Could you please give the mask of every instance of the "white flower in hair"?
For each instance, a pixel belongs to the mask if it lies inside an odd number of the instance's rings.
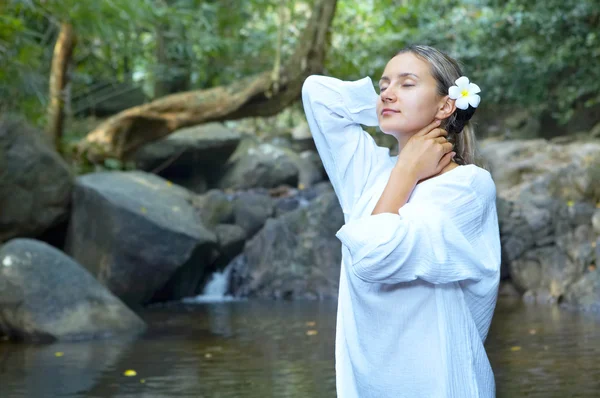
[[[460,109],[464,110],[468,109],[469,105],[476,109],[479,104],[481,99],[479,95],[477,95],[481,90],[478,85],[471,83],[466,76],[462,76],[455,81],[456,85],[449,87],[449,98],[456,100],[456,107]]]

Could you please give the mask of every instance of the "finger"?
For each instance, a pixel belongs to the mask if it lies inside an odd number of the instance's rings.
[[[444,168],[448,166],[451,162],[456,153],[452,151],[445,154],[440,160],[438,164],[437,173],[441,172]]]
[[[444,129],[440,128],[437,128],[432,130],[428,133],[426,135],[427,138],[433,138],[442,137],[440,136],[446,137],[448,136],[448,132]]]
[[[446,137],[442,136],[439,137],[435,138],[434,137],[434,141],[440,144],[444,144],[448,143],[448,141]]]
[[[417,136],[423,136],[425,135],[440,125],[441,121],[436,119],[431,123],[423,128],[418,132],[414,135]]]
[[[448,153],[452,151],[454,149],[454,145],[453,144],[449,142],[446,142],[442,144],[443,150],[444,153]]]

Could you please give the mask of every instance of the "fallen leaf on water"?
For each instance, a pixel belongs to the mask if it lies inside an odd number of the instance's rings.
[[[305,185],[301,183],[298,184],[298,188],[299,190],[303,190],[305,189]]]
[[[211,353],[207,353],[203,356],[206,356],[204,357],[208,359],[212,358],[212,354]]]
[[[171,181],[167,181],[167,185],[170,186],[174,185],[173,184]]]
[[[140,383],[143,383],[141,384],[145,383],[145,379],[140,379]]]
[[[532,336],[533,335],[537,333],[536,329],[530,329],[529,332]]]
[[[600,202],[597,202],[596,207],[596,208],[600,208]]]
[[[138,373],[134,370],[129,369],[131,370],[127,370],[123,373],[124,375],[125,376],[130,377],[138,375],[136,374]]]
[[[589,271],[593,271],[596,270],[596,265],[594,264],[590,264],[588,268]]]
[[[310,336],[317,335],[318,333],[318,331],[316,330],[308,330],[306,333],[306,335]]]
[[[63,352],[55,352],[55,354],[53,354],[57,357],[61,357],[65,355],[64,354]]]
[[[144,207],[141,207],[140,209],[141,213],[145,214],[147,211],[148,210]]]
[[[568,201],[567,202],[567,206],[569,207],[573,207],[574,203],[574,201],[570,200]]]
[[[519,346],[514,346],[509,349],[514,352],[516,351],[520,351],[521,349],[521,347]]]
[[[308,321],[307,323],[306,321],[306,326],[315,326],[316,324],[316,322],[312,321]]]

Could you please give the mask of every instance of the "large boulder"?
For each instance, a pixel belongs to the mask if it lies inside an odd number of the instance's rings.
[[[251,191],[239,192],[236,196],[233,202],[233,211],[235,224],[243,228],[249,238],[260,230],[268,219],[273,215],[274,209],[273,200],[267,192],[259,190]]]
[[[0,328],[8,335],[18,339],[39,340],[76,340],[107,337],[112,335],[138,333],[145,329],[145,323],[82,267],[66,255],[45,243],[30,239],[13,239],[0,248]]]
[[[593,278],[587,274],[595,271],[595,255],[594,248],[598,233],[594,232],[593,222],[600,199],[600,144],[592,142],[574,142],[563,145],[542,140],[524,141],[506,141],[490,140],[482,145],[484,155],[488,161],[498,189],[498,209],[503,255],[503,264],[517,288],[529,299],[547,302],[557,302],[568,296],[571,303],[578,303],[577,295],[594,288]],[[576,283],[586,288],[574,288]]]
[[[77,179],[74,192],[72,216],[67,236],[66,251],[85,267],[114,293],[128,303],[142,304],[148,302],[180,268],[186,268],[186,279],[201,279],[206,271],[206,267],[214,261],[214,252],[217,242],[215,234],[204,227],[198,214],[190,202],[190,192],[152,174],[140,172],[111,172],[84,175]]]
[[[181,129],[161,140],[147,144],[135,153],[132,159],[138,169],[155,173],[195,192],[202,193],[211,187],[215,185],[220,176],[223,167],[240,142],[240,134],[227,128],[219,123],[209,123],[209,124]]]
[[[275,137],[264,143],[254,137],[246,137],[228,161],[223,176],[218,185],[221,189],[236,190],[244,190],[256,188],[274,188],[284,185],[294,187],[298,186],[303,188],[311,186],[327,178],[321,161],[316,151],[312,150],[305,150],[298,153],[294,148],[294,143],[282,137]]]
[[[297,186],[299,179],[299,173],[297,165],[292,158],[294,153],[290,150],[268,143],[262,143],[255,145],[245,143],[232,157],[228,164],[223,177],[218,184],[221,189],[230,189],[239,190],[255,188],[272,188],[282,185]]]
[[[283,215],[276,219],[268,219],[263,229],[247,243],[243,253],[234,260],[230,276],[229,290],[234,296],[285,299],[307,298],[312,299],[333,298],[337,297],[341,257],[341,244],[335,236],[336,231],[344,224],[343,215],[334,191],[331,189],[306,205]]]
[[[68,166],[52,147],[43,133],[16,119],[0,119],[0,241],[5,241],[14,237],[36,237],[49,228],[67,219],[73,181],[73,177]]]

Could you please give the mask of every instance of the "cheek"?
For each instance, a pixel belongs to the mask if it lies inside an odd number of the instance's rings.
[[[437,106],[435,102],[428,96],[422,95],[408,95],[403,98],[407,115],[407,116],[416,121],[424,120],[428,124],[435,115],[437,111]]]

